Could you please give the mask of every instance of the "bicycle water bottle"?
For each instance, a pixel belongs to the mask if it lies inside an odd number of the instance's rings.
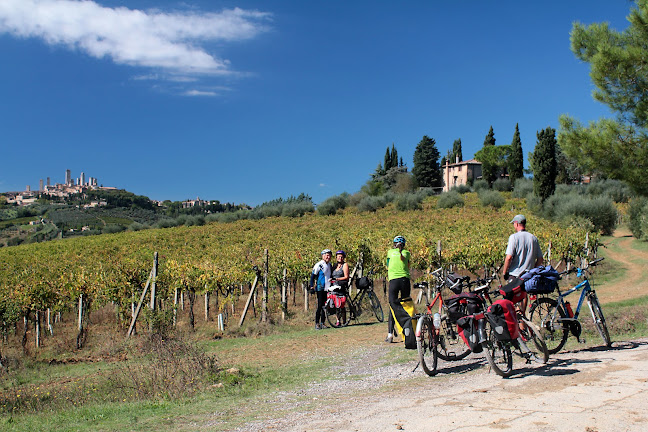
[[[439,329],[441,324],[441,320],[440,315],[439,313],[435,313],[433,317],[433,324],[436,329]]]
[[[568,302],[565,302],[565,306],[566,310],[567,313],[569,318],[573,318],[574,316],[574,315],[570,302],[566,301]]]

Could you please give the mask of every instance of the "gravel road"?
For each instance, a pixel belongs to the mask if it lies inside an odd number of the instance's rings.
[[[648,339],[625,342],[615,342],[610,349],[599,348],[579,349],[554,355],[546,366],[535,367],[518,362],[514,365],[515,374],[506,380],[489,371],[485,358],[473,354],[461,362],[439,362],[440,374],[430,378],[419,369],[413,371],[416,361],[388,365],[390,350],[402,350],[401,344],[379,345],[356,352],[332,372],[335,378],[316,383],[297,391],[274,394],[264,401],[269,418],[244,425],[237,431],[256,431],[271,430],[300,432],[323,431],[467,431],[516,430],[549,431],[568,430],[590,432],[647,431],[648,427]]]

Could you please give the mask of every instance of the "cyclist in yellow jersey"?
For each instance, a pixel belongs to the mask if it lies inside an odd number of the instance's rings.
[[[409,251],[405,249],[406,239],[402,236],[398,236],[393,239],[394,247],[387,252],[388,279],[389,283],[388,297],[391,308],[400,307],[400,298],[405,298],[410,296],[411,287],[410,286],[410,259],[411,255]],[[394,330],[394,318],[390,312],[388,322],[388,334],[385,340],[387,342],[393,342]]]

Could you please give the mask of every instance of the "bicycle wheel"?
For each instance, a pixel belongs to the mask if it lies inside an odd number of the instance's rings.
[[[349,326],[348,325],[352,317],[351,315],[348,298],[344,306],[339,308],[336,307],[330,303],[329,299],[325,308],[324,307],[327,320],[331,327],[336,328]]]
[[[509,344],[498,340],[494,331],[488,325],[488,340],[482,343],[483,348],[488,362],[495,373],[503,377],[508,377],[512,374],[513,370],[512,366],[513,362],[511,349]]]
[[[524,329],[520,329],[520,335],[522,339],[529,351],[525,356],[529,359],[542,364],[546,364],[549,357],[549,352],[541,333],[535,324],[524,318],[517,317],[524,323]]]
[[[371,307],[375,316],[379,322],[383,322],[384,320],[384,315],[382,307],[380,302],[378,298],[374,292],[373,291],[369,291],[367,295],[370,301]]]
[[[471,351],[469,347],[458,333],[455,325],[451,323],[447,317],[442,318],[436,349],[438,357],[444,360],[449,361],[461,360],[470,354]]]
[[[601,307],[596,294],[593,292],[588,295],[588,301],[594,322],[597,329],[604,342],[607,347],[611,346],[611,341],[605,319],[603,315]]]
[[[437,362],[438,364],[436,337],[432,322],[429,316],[422,316],[419,321],[417,332],[417,347],[420,363],[425,373],[430,376],[436,375],[437,371]]]
[[[565,344],[569,335],[569,326],[567,322],[560,322],[558,318],[567,318],[565,311],[560,307],[555,299],[544,297],[538,297],[531,305],[529,314],[530,320],[537,328],[540,332],[542,340],[545,342],[549,354],[554,354],[560,351]]]

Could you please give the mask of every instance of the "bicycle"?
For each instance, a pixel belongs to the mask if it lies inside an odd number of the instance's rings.
[[[515,315],[515,326],[517,326],[518,337],[507,340],[503,340],[497,336],[496,329],[488,319],[490,327],[487,340],[482,343],[488,363],[497,374],[503,377],[509,377],[513,372],[513,360],[512,353],[526,360],[527,365],[533,362],[542,364],[546,364],[550,353],[543,339],[540,329],[531,321],[527,318],[519,308],[513,305],[513,312]],[[501,287],[491,292],[485,292],[485,297],[490,301],[490,295],[504,295]],[[526,344],[532,340],[534,344]],[[497,302],[491,304],[497,304]]]
[[[352,297],[349,292],[336,285],[332,286],[330,289],[332,293],[338,292],[337,296],[345,298],[344,304],[339,307],[336,306],[334,300],[329,298],[324,309],[327,320],[331,326],[335,328],[348,326],[351,320],[359,321],[361,316],[368,311],[372,311],[376,319],[380,322],[384,322],[384,313],[380,302],[373,290],[373,281],[370,277],[373,271],[370,271],[367,276],[362,277],[355,280],[356,290],[356,294]]]
[[[414,289],[420,289],[426,300],[426,312],[416,315],[417,320],[417,327],[415,331],[419,361],[425,373],[431,376],[436,374],[437,358],[449,361],[461,360],[472,352],[456,330],[456,324],[452,323],[449,316],[440,291],[444,286],[448,286],[447,280],[442,279],[440,273],[444,270],[440,268],[431,273],[436,281],[433,291],[434,298],[431,304],[427,293],[429,282],[419,282],[414,285]],[[449,286],[451,289],[461,291],[463,282],[467,279],[463,278]],[[432,309],[438,304],[437,313]]]
[[[598,258],[588,263],[586,268],[577,267],[560,273],[561,276],[565,274],[577,273],[577,277],[585,279],[562,294],[558,286],[556,299],[543,295],[536,296],[531,305],[529,314],[532,321],[540,328],[544,340],[552,354],[556,353],[563,348],[571,332],[579,342],[584,342],[580,337],[582,328],[578,318],[585,299],[590,309],[594,325],[607,347],[611,346],[611,340],[604,316],[597,296],[591,284],[588,275],[592,271],[588,269],[597,265],[605,258]],[[582,289],[576,309],[572,311],[571,304],[564,299],[569,295]]]

